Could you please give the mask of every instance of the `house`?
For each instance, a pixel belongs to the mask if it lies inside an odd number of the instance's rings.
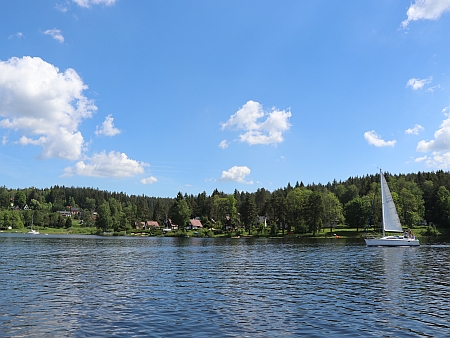
[[[146,224],[146,228],[155,228],[159,229],[160,227],[158,222],[156,221],[147,221]]]
[[[165,219],[167,220],[163,221],[164,225],[164,227],[163,231],[166,232],[173,230],[178,230],[178,225],[174,224],[173,224],[171,219]]]
[[[187,230],[193,229],[191,230],[202,229],[203,227],[203,226],[200,220],[196,219],[190,219],[189,223],[187,227]]]
[[[73,214],[69,211],[57,211],[61,216],[66,217],[71,217],[72,215]]]
[[[80,215],[80,210],[79,208],[71,207],[70,206],[70,210],[71,214],[75,216],[76,215]]]
[[[227,214],[224,226],[226,231],[233,231],[235,230],[231,217],[228,215]]]
[[[151,228],[155,228],[159,229],[160,227],[158,222],[156,221],[144,221],[140,222],[135,222],[135,228],[138,229],[142,229],[146,230]]]
[[[265,216],[257,216],[257,223],[260,224],[264,224],[264,226],[267,226],[267,217]]]

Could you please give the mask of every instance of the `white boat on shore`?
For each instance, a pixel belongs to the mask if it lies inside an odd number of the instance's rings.
[[[380,172],[381,189],[382,205],[382,225],[383,233],[381,238],[366,238],[365,241],[367,246],[419,246],[420,244],[418,239],[414,236],[410,230],[404,232],[402,228],[394,202],[387,183],[381,169]],[[386,235],[386,232],[392,232],[403,233],[400,235]]]

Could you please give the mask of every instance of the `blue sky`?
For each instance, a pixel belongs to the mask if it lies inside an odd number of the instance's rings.
[[[204,191],[210,194],[216,188],[227,193],[237,190],[252,191],[262,187],[271,191],[296,182],[323,183],[376,173],[379,168],[394,174],[423,171],[448,170],[450,159],[450,0],[284,1],[180,1],[164,0],[142,1],[112,0],[17,0],[0,2],[0,184],[10,188],[65,186],[88,187],[148,196],[175,197],[178,191],[195,195]]]

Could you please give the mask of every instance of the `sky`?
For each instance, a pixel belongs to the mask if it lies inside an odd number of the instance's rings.
[[[348,1],[248,0],[244,1],[176,0],[131,1],[127,0],[17,0],[0,2],[0,186],[11,188],[66,186],[97,188],[103,190],[158,197],[175,197],[178,192],[196,195],[203,192],[210,194],[216,189],[230,194],[235,190],[252,192],[262,188],[272,191],[297,182],[321,184],[376,173],[381,169],[394,175],[450,169],[450,0],[382,0]]]

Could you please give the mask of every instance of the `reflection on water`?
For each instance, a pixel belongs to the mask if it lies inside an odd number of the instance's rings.
[[[450,246],[422,246],[418,248],[368,248],[361,242],[339,240],[225,239],[173,238],[106,238],[91,236],[34,236],[2,235],[0,239],[0,336],[155,336],[287,336],[291,335],[320,336],[372,336],[381,337],[445,336],[450,334],[450,323],[448,316],[450,289]]]

